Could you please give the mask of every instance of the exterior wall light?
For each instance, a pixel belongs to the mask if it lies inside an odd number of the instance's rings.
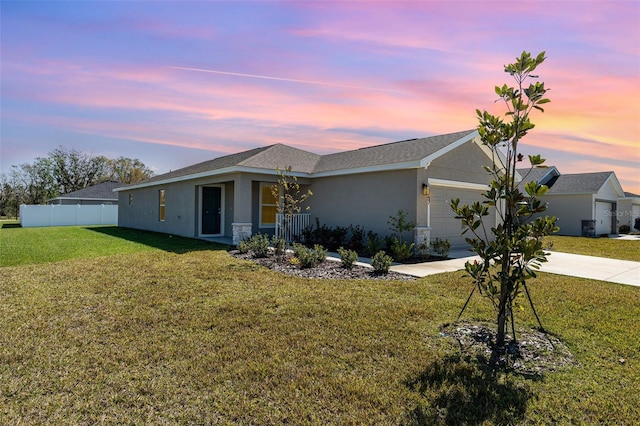
[[[422,185],[422,194],[425,196],[429,196],[430,194],[430,189],[428,185],[424,183]]]

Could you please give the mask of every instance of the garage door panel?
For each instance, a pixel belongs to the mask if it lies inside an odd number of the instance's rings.
[[[477,201],[482,202],[486,200],[483,195],[485,191],[460,189],[440,187],[433,187],[431,195],[431,239],[437,238],[449,240],[454,247],[467,246],[465,239],[474,236],[469,232],[464,235],[461,235],[463,228],[460,220],[455,218],[454,212],[450,209],[449,204],[450,200],[460,197],[460,205],[471,204]],[[487,230],[495,226],[495,209],[491,208],[489,211],[489,216],[484,217],[483,221]]]

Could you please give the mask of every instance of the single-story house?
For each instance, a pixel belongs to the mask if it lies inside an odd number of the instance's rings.
[[[282,144],[271,145],[217,158],[154,177],[138,183],[115,189],[119,196],[118,226],[199,238],[224,237],[232,239],[234,244],[258,232],[274,234],[277,208],[270,189],[279,179],[276,169],[284,170],[289,167],[301,186],[314,192],[307,202],[309,209],[307,223],[319,222],[330,227],[359,225],[382,236],[390,234],[388,220],[401,209],[407,213],[407,219],[417,224],[412,241],[419,243],[435,238],[448,239],[453,246],[465,245],[460,222],[449,207],[448,200],[459,197],[464,204],[484,199],[482,194],[488,187],[490,177],[483,167],[492,165],[491,152],[481,141],[476,129],[462,132],[397,142],[325,155],[320,155]],[[495,212],[485,219],[489,227],[495,226]]]
[[[540,199],[547,204],[547,210],[542,214],[558,217],[559,235],[580,236],[595,236],[617,234],[619,225],[632,222],[634,217],[640,217],[640,199],[636,199],[626,196],[614,172],[610,171],[602,172],[570,174],[563,174],[555,167],[548,168],[518,169],[518,173],[522,176],[522,182],[536,181],[549,187],[548,192]]]
[[[118,197],[113,190],[124,185],[120,182],[112,181],[108,181],[75,191],[47,200],[46,201],[47,204],[63,205],[118,205]]]

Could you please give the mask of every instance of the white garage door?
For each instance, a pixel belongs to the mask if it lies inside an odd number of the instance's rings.
[[[596,202],[596,236],[612,233],[612,218],[615,214],[613,210],[613,206],[612,203],[606,202]]]
[[[431,227],[431,239],[439,238],[450,240],[452,247],[458,247],[467,246],[465,238],[474,236],[468,231],[463,237],[461,234],[463,230],[460,219],[455,219],[455,215],[449,206],[449,200],[460,198],[460,205],[467,204],[471,204],[476,201],[482,202],[487,199],[481,195],[486,191],[433,186],[431,192],[431,219],[430,223]],[[494,207],[489,209],[490,214],[483,219],[488,234],[491,235],[491,228],[495,226],[496,215]]]

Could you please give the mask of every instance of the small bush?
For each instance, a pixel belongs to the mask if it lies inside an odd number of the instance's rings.
[[[397,261],[401,262],[412,257],[413,253],[414,243],[410,244],[401,241],[397,238],[394,238],[391,244],[391,252],[393,253],[394,257]]]
[[[429,245],[426,241],[424,241],[416,247],[417,256],[422,259],[425,260],[429,259],[431,255]]]
[[[311,268],[316,266],[322,262],[326,259],[327,253],[323,246],[316,244],[313,249],[307,247],[301,244],[294,244],[294,255],[300,262],[300,268]]]
[[[381,250],[374,255],[372,261],[372,265],[375,272],[381,274],[387,274],[391,265],[393,259],[385,253],[385,252]]]
[[[273,236],[272,240],[272,244],[274,248],[275,252],[276,257],[284,258],[285,254],[286,246],[286,241],[282,238],[274,236]]]
[[[431,242],[431,246],[434,252],[438,255],[445,258],[448,257],[451,246],[451,244],[449,240],[442,240],[438,238],[437,238]]]
[[[358,255],[356,251],[347,249],[340,247],[338,250],[343,267],[347,269],[352,269],[354,264],[358,259]]]
[[[357,252],[362,252],[364,248],[364,244],[366,237],[365,231],[363,227],[359,225],[354,226],[350,224],[349,228],[349,232],[347,242],[347,248],[348,248]]]
[[[267,257],[270,243],[269,235],[259,233],[252,236],[248,241],[249,248],[253,253],[253,257],[260,258]]]
[[[244,239],[238,243],[237,248],[240,252],[240,253],[245,254],[249,252],[250,250],[250,245],[248,241],[249,240]]]
[[[379,251],[383,249],[383,241],[379,238],[378,234],[372,231],[368,231],[367,236],[365,250],[364,252],[367,257],[372,257]]]
[[[621,225],[619,228],[619,233],[622,234],[626,234],[630,233],[631,230],[629,225]]]

